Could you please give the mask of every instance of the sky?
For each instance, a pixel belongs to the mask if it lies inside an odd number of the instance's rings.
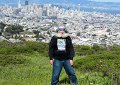
[[[120,2],[120,0],[92,0],[90,1],[94,1],[105,2]]]
[[[43,2],[44,1],[44,2],[52,2],[53,1],[53,2],[57,2],[58,1],[59,2],[59,1],[66,1],[66,0],[28,0],[30,3],[34,3],[34,2]],[[17,3],[19,0],[0,0],[0,3],[10,3],[11,1],[12,3]],[[90,1],[99,1],[99,2],[120,2],[120,0],[90,0]],[[72,1],[73,2],[85,1],[85,0],[67,0],[67,1]],[[21,3],[24,3],[25,0],[21,0]],[[86,0],[86,1],[88,1]]]

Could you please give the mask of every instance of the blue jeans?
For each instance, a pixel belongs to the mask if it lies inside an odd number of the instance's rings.
[[[70,60],[61,60],[63,61],[55,59],[54,58],[53,69],[52,76],[51,85],[59,85],[59,77],[63,66],[65,70],[70,79],[70,83],[73,85],[77,85],[78,84],[77,80],[74,69],[71,65],[70,62]]]

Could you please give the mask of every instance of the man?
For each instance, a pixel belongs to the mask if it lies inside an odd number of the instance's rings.
[[[77,85],[78,81],[77,83],[77,80],[73,66],[73,58],[75,53],[74,52],[73,46],[72,43],[70,36],[66,33],[65,32],[65,28],[63,27],[59,27],[57,30],[57,34],[54,36],[52,38],[49,45],[49,50],[50,64],[53,65],[53,69],[52,76],[51,85],[59,85],[59,77],[63,66],[65,70],[70,79],[70,81],[71,85]]]

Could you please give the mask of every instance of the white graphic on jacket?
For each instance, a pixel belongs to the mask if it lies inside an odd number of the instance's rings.
[[[66,49],[65,50],[66,44],[66,40],[64,39],[57,39],[57,44],[59,52],[60,51],[65,51]]]

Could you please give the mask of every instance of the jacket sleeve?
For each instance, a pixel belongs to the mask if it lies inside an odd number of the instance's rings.
[[[72,40],[69,36],[69,40],[70,50],[70,60],[73,60],[73,58],[75,55],[75,53],[74,48],[72,42]]]
[[[51,39],[50,43],[49,44],[49,57],[51,61],[53,59],[53,55],[54,43],[54,35]]]

